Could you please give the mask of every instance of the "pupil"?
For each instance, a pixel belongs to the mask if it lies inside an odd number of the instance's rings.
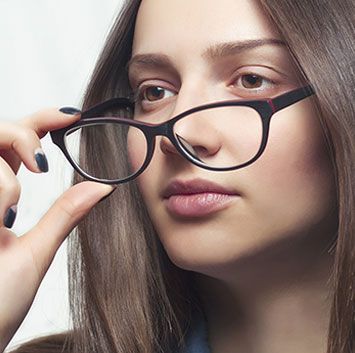
[[[153,100],[163,98],[164,94],[164,89],[163,89],[160,87],[152,87],[148,89],[147,90],[147,97],[145,97],[149,100]]]
[[[261,82],[261,77],[260,77],[256,75],[247,75],[243,76],[243,83],[244,83],[246,87],[252,87],[256,85],[256,84]],[[260,85],[260,84],[256,86],[259,87]]]

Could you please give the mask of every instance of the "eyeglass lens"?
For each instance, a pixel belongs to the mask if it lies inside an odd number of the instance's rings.
[[[259,114],[255,109],[244,106],[223,106],[221,107],[216,107],[193,113],[178,121],[174,126],[174,135],[182,148],[195,159],[206,166],[218,168],[224,168],[235,167],[245,163],[252,159],[257,153],[261,144],[263,132],[262,121]]]
[[[257,154],[261,144],[263,132],[262,121],[259,114],[255,109],[244,106],[221,106],[207,109],[190,114],[175,123],[173,131],[180,147],[195,160],[202,165],[218,168],[236,167],[249,161]],[[65,135],[65,144],[69,154],[82,171],[95,178],[109,180],[125,179],[138,172],[142,167],[145,161],[148,149],[148,143],[144,134],[141,130],[126,123],[109,122],[92,124],[70,130]],[[154,121],[152,117],[149,122],[158,123],[162,121]],[[94,141],[102,141],[99,143],[91,144]],[[88,160],[84,160],[82,156],[87,156]]]

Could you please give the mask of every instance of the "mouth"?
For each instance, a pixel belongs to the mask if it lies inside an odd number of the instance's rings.
[[[169,213],[176,216],[192,218],[206,216],[226,208],[241,195],[235,190],[228,189],[218,184],[202,179],[194,179],[190,181],[182,181],[176,180],[169,184],[162,194],[163,199]]]

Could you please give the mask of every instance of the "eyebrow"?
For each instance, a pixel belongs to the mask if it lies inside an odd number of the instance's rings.
[[[254,49],[266,45],[273,45],[285,47],[287,46],[283,40],[274,38],[265,38],[263,39],[254,39],[232,42],[219,43],[211,45],[202,53],[202,57],[210,61],[216,60],[224,57],[238,54],[248,50]],[[137,54],[132,57],[125,66],[128,71],[131,66],[135,65],[151,67],[159,67],[163,68],[174,67],[171,60],[167,55],[159,53],[149,53],[145,54]]]
[[[280,39],[272,38],[264,38],[266,39],[245,40],[236,42],[232,42],[222,43],[215,44],[207,48],[201,56],[208,60],[213,60],[221,58],[227,56],[241,53],[241,52],[253,49],[262,46],[269,45],[286,46],[286,43]]]

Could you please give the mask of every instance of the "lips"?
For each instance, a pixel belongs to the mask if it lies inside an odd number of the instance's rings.
[[[188,181],[182,181],[176,180],[170,183],[166,189],[163,192],[162,196],[169,212],[175,216],[188,217],[198,217],[205,216],[228,207],[231,202],[235,201],[240,194],[234,190],[222,186],[213,182],[202,179],[195,179]]]

